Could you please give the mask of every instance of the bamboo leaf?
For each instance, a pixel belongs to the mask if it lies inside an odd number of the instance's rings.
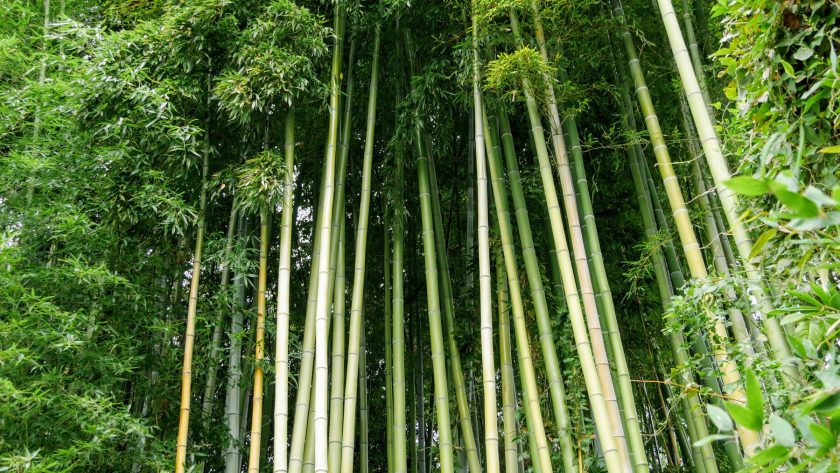
[[[727,187],[739,194],[749,196],[759,196],[765,194],[770,191],[770,189],[766,182],[750,176],[738,176],[723,182]]]
[[[762,427],[762,421],[761,417],[756,415],[753,411],[742,405],[729,402],[725,402],[724,404],[728,412],[734,421],[739,425],[754,431],[760,431]]]
[[[809,425],[809,430],[818,444],[823,448],[830,449],[837,445],[837,439],[833,432],[827,428],[819,424],[814,423]]]
[[[707,407],[707,412],[709,417],[721,433],[722,432],[731,432],[733,429],[732,421],[726,411],[714,405],[710,404]]]
[[[722,440],[727,440],[732,438],[732,435],[720,434],[713,434],[699,440],[692,445],[695,447],[702,447],[711,443],[715,441]]]
[[[770,228],[761,234],[757,240],[756,240],[750,253],[749,257],[750,261],[760,254],[769,241],[773,239],[777,233],[777,230],[774,228]]]
[[[763,419],[763,404],[761,386],[755,373],[751,368],[747,368],[745,372],[745,387],[747,399],[746,407],[759,419],[759,424]]]
[[[823,154],[840,154],[840,145],[833,145],[819,150],[818,153]]]
[[[795,432],[791,424],[781,417],[774,413],[770,415],[769,422],[773,435],[777,443],[786,447],[793,447],[795,443]]]

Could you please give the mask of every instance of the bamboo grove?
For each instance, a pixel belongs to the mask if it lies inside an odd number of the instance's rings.
[[[0,5],[0,215],[0,471],[365,473],[734,472],[833,472],[840,468],[840,71],[840,8],[836,2],[617,0],[548,1],[250,0],[9,0]]]

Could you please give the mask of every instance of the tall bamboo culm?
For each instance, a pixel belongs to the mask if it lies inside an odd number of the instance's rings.
[[[476,0],[473,0],[472,42],[473,64],[473,102],[475,126],[475,154],[477,190],[477,221],[479,273],[480,320],[483,399],[483,408],[486,460],[485,466],[488,473],[500,473],[500,466],[498,452],[498,433],[495,370],[493,347],[492,286],[490,268],[488,190],[487,163],[484,136],[487,119],[483,107],[481,91],[480,60],[478,50],[478,27],[475,15]]]
[[[712,117],[708,109],[672,4],[670,0],[657,0],[661,15],[691,113],[716,189],[748,279],[753,284],[753,295],[758,302],[762,314],[767,337],[776,360],[782,362],[786,382],[793,385],[800,380],[799,368],[788,361],[791,357],[791,352],[786,340],[785,334],[778,319],[766,315],[772,308],[762,276],[750,259],[753,243],[745,224],[739,217],[739,206],[736,195],[723,183],[731,177],[728,165],[723,155],[718,137],[714,129]],[[751,454],[753,449],[749,448],[747,453]]]
[[[275,393],[273,449],[274,453],[273,473],[284,473],[288,472],[288,442],[287,438],[289,415],[288,397],[289,383],[289,327],[290,313],[292,229],[294,214],[294,127],[295,119],[293,106],[287,113],[285,124],[285,167],[283,203],[280,230],[280,248],[278,278],[276,343],[275,348]]]
[[[626,26],[620,0],[613,0],[613,14],[621,25],[621,32],[630,71],[640,106],[650,137],[670,206],[690,272],[695,279],[702,280],[707,277],[707,270],[683,197],[662,132],[639,61],[630,31]],[[723,373],[724,385],[732,386],[733,390],[730,394],[735,401],[743,402],[745,398],[743,389],[740,385],[740,376],[737,366],[730,358],[724,347],[719,344],[714,347],[714,356]],[[749,429],[738,428],[739,436],[743,446],[749,455],[760,442],[758,435]],[[722,340],[727,339],[728,335],[725,325],[719,317],[712,314],[716,335]]]
[[[210,144],[209,129],[204,144],[201,188],[199,208],[199,218],[197,223],[195,249],[193,255],[193,259],[184,343],[184,349],[178,433],[176,443],[175,473],[184,473],[186,466],[186,459],[190,414],[193,352],[194,348],[197,306],[201,267],[203,244],[205,232],[205,217],[207,197],[207,179],[209,166]]]

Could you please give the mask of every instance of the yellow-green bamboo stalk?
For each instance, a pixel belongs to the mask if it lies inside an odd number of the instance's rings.
[[[269,228],[268,208],[263,203],[260,213],[260,244],[257,295],[257,314],[255,332],[255,353],[251,429],[248,469],[249,473],[258,473],[260,469],[260,450],[262,430],[263,390],[264,375],[262,366],[265,350],[265,295],[267,279],[267,263]]]
[[[664,25],[698,135],[727,220],[749,281],[753,284],[753,293],[764,315],[765,328],[769,342],[776,360],[781,362],[788,383],[795,383],[801,378],[796,365],[790,363],[791,353],[782,328],[777,319],[766,315],[772,309],[762,276],[750,259],[753,243],[745,224],[739,217],[737,196],[723,184],[731,177],[727,162],[722,153],[719,140],[715,132],[710,114],[704,102],[702,94],[671,0],[657,0]],[[747,455],[753,453],[754,446],[746,445]]]
[[[195,249],[193,255],[193,261],[184,342],[184,350],[178,431],[176,443],[176,450],[175,473],[184,473],[186,466],[186,459],[189,425],[191,397],[192,367],[195,333],[198,292],[200,278],[203,243],[205,232],[205,218],[207,195],[207,179],[209,166],[210,144],[208,130],[203,155],[202,178],[199,205],[199,218],[197,224]]]
[[[622,26],[621,30],[632,78],[636,88],[636,92],[654,150],[660,172],[689,269],[695,279],[702,280],[707,278],[707,270],[684,200],[658,120],[629,30],[624,22],[624,14],[619,0],[613,0],[613,13]],[[740,386],[740,375],[737,367],[731,359],[723,346],[717,344],[713,350],[716,360],[722,371],[722,377],[725,384],[732,387],[731,397],[738,402],[745,402],[744,388]],[[756,432],[740,427],[739,436],[747,454],[751,454],[760,443],[760,439]],[[726,327],[720,317],[715,314],[708,313],[714,324],[716,335],[722,340],[727,339],[728,335]]]
[[[575,340],[599,437],[608,471],[612,473],[631,470],[626,448],[620,451],[618,444],[623,438],[623,432],[620,416],[615,398],[607,399],[604,394],[604,386],[612,386],[612,380],[605,352],[594,352],[589,340],[590,335],[595,339],[600,338],[603,348],[603,339],[600,332],[600,325],[595,311],[590,311],[587,315],[595,315],[594,319],[586,318],[583,310],[575,279],[575,269],[568,247],[559,203],[554,182],[542,125],[538,108],[531,84],[527,78],[522,79],[532,137],[534,142],[555,245],[557,251],[566,300],[575,336]],[[515,36],[519,37],[518,44],[522,42],[515,13],[511,9],[510,20]]]
[[[329,310],[330,306],[329,281],[329,260],[323,257],[319,262],[318,287],[315,318],[315,351],[314,392],[313,445],[315,454],[313,470],[317,473],[328,473],[328,431],[329,337]],[[330,114],[327,149],[325,159],[327,163],[326,172],[323,177],[326,181],[323,213],[325,218],[319,231],[322,235],[320,250],[325,255],[330,253],[331,234],[332,230],[330,223],[332,219],[335,167],[338,139],[340,82],[341,78],[345,6],[338,4],[335,22],[336,39],[334,47],[330,83]]]

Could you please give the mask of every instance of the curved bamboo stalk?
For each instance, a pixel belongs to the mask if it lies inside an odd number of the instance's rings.
[[[636,88],[636,93],[654,149],[660,172],[690,272],[695,279],[702,280],[707,277],[707,269],[688,214],[683,197],[664,138],[636,52],[632,37],[625,23],[623,11],[619,0],[613,0],[613,12],[615,17],[621,24],[621,30],[632,78]],[[744,402],[745,396],[737,366],[730,358],[724,347],[719,345],[714,348],[714,355],[722,371],[724,383],[733,387],[732,398],[739,402]],[[738,432],[746,452],[750,454],[760,443],[759,435],[749,429],[739,428]],[[722,320],[714,314],[708,314],[713,320],[716,334],[722,340],[727,339],[728,333]]]
[[[731,177],[728,165],[722,153],[719,140],[714,130],[712,119],[706,105],[672,4],[670,0],[657,0],[664,25],[698,135],[722,205],[724,214],[729,224],[748,279],[754,285],[753,294],[759,304],[760,309],[764,314],[765,330],[776,361],[782,362],[782,368],[786,375],[785,380],[788,384],[795,383],[801,378],[797,365],[789,363],[791,352],[786,340],[784,332],[778,320],[767,315],[771,308],[765,280],[750,259],[753,243],[745,224],[739,217],[737,198],[733,191],[722,184]],[[751,454],[754,448],[748,445],[747,454]]]
[[[538,108],[531,84],[527,78],[522,79],[532,136],[536,147],[537,158],[552,229],[552,234],[557,252],[566,299],[578,351],[595,422],[608,471],[612,473],[631,469],[626,448],[619,449],[618,444],[624,436],[615,396],[606,397],[603,392],[614,393],[608,389],[613,385],[605,351],[594,351],[588,336],[602,341],[599,347],[603,347],[603,338],[600,331],[600,325],[595,310],[584,312],[578,292],[572,260],[568,247],[558,199],[553,178]],[[514,35],[520,39],[516,42],[521,44],[518,23],[515,13],[510,11],[510,20]],[[587,264],[584,256],[582,263]]]
[[[351,305],[349,336],[347,351],[347,366],[344,390],[344,406],[342,430],[342,438],[341,473],[351,473],[353,469],[357,394],[357,390],[361,399],[360,408],[365,407],[364,415],[360,411],[360,418],[366,424],[366,377],[362,377],[362,373],[365,369],[364,360],[365,353],[361,346],[364,339],[363,313],[366,266],[366,255],[371,189],[371,181],[379,69],[380,28],[378,24],[375,33],[367,116],[366,135],[364,152],[358,225],[356,232],[354,272]],[[368,452],[360,450],[360,466],[366,463],[361,456]],[[364,425],[361,433],[366,434],[366,425]]]

